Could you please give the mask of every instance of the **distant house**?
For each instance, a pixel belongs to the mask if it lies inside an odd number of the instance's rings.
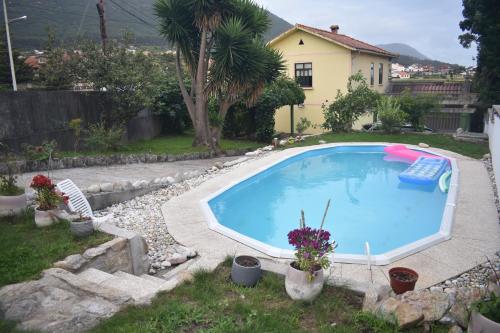
[[[286,63],[286,73],[291,77],[297,79],[304,90],[306,97],[305,104],[295,110],[292,120],[288,106],[277,110],[275,118],[275,127],[276,131],[289,133],[300,118],[305,117],[318,127],[308,131],[312,133],[320,133],[324,119],[322,109],[322,104],[328,104],[335,100],[338,90],[345,93],[348,79],[352,75],[361,71],[371,88],[383,94],[388,89],[391,72],[391,60],[395,55],[385,50],[340,33],[338,25],[332,25],[330,31],[318,29],[300,24],[294,26],[269,42],[270,46],[281,52]],[[353,128],[361,128],[361,125],[372,120],[372,116],[367,114],[355,124]]]
[[[410,73],[404,71],[400,71],[398,74],[398,78],[403,79],[410,79],[411,75],[410,77]]]

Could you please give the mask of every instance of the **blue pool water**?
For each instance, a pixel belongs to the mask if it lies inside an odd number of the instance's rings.
[[[337,253],[350,254],[364,254],[364,245],[367,240],[370,244],[372,254],[381,254],[433,234],[439,231],[446,200],[446,193],[442,193],[437,185],[428,186],[402,183],[397,176],[410,165],[405,163],[384,161],[383,146],[343,146],[309,151],[288,159],[232,187],[211,200],[208,203],[219,223],[242,234],[275,247],[286,249],[293,249],[287,242],[287,233],[299,225],[300,210],[304,208],[307,226],[319,227],[326,203],[331,198],[331,204],[326,221],[326,229],[329,230],[338,244]]]

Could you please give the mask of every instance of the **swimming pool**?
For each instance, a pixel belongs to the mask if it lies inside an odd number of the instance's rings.
[[[449,238],[457,188],[458,172],[455,161],[451,158],[452,174],[449,193],[442,192],[437,185],[423,185],[402,183],[397,176],[410,165],[396,161],[385,161],[384,145],[332,145],[325,148],[316,147],[276,163],[233,185],[228,186],[209,198],[202,200],[211,228],[241,242],[275,257],[293,258],[293,251],[287,240],[287,233],[298,226],[301,208],[305,211],[307,226],[319,227],[326,202],[331,198],[332,202],[326,221],[326,227],[338,244],[334,261],[359,263],[367,261],[366,242],[370,249],[370,261],[374,264],[386,264]]]

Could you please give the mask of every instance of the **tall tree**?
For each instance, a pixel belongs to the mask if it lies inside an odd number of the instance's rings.
[[[463,0],[463,12],[464,20],[460,22],[460,28],[466,32],[459,37],[460,43],[467,48],[471,47],[472,43],[476,41],[478,53],[477,60],[476,82],[479,89],[480,97],[480,101],[484,104],[488,105],[500,103],[500,26],[500,1],[496,0]]]
[[[223,121],[230,107],[239,101],[244,100],[250,105],[257,100],[267,83],[271,82],[278,76],[283,68],[283,60],[278,52],[265,45],[262,37],[270,22],[266,11],[250,0],[156,0],[155,11],[160,20],[160,32],[176,48],[176,66],[179,85],[195,130],[195,139],[192,145],[204,145],[216,149],[219,145]],[[217,105],[216,121],[209,122],[208,104],[210,99],[215,100]],[[186,88],[183,79],[183,63],[191,79],[191,86]]]

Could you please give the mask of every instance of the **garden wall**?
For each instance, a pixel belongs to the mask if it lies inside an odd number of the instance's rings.
[[[488,115],[485,120],[485,133],[487,133],[489,137],[489,144],[492,162],[494,172],[496,181],[497,189],[497,193],[500,193],[500,105],[495,105],[488,110]]]
[[[98,122],[111,110],[111,101],[104,92],[49,91],[32,91],[10,92],[0,92],[0,140],[19,152],[24,144],[39,145],[45,140],[56,140],[60,150],[72,150],[75,138],[68,126],[69,120],[77,118],[82,119],[84,126]],[[128,141],[151,138],[159,135],[161,131],[161,121],[149,112],[145,111],[140,113],[127,124],[127,134],[125,138]]]

